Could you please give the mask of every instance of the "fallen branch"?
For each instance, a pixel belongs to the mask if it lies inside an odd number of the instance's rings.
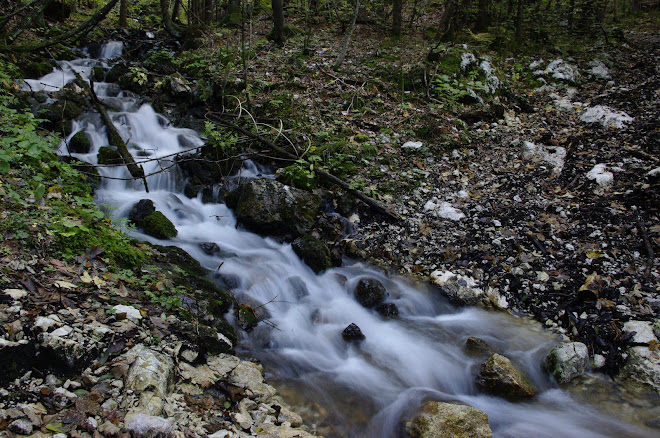
[[[126,143],[124,142],[108,114],[103,103],[97,97],[93,89],[93,84],[86,81],[75,71],[76,77],[87,91],[91,102],[94,107],[101,116],[106,128],[109,145],[116,147],[117,151],[121,156],[129,172],[134,179],[142,179],[147,193],[149,190],[143,167],[138,165],[128,150]]]
[[[638,217],[637,224],[637,230],[641,233],[644,244],[647,254],[647,258],[646,271],[644,277],[646,279],[648,279],[651,273],[654,264],[655,254],[651,243],[648,234],[646,227],[641,217]]]
[[[395,221],[400,221],[400,218],[391,209],[384,206],[377,201],[354,189],[350,188],[349,184],[335,176],[322,170],[315,168],[315,173],[325,180],[340,187],[370,207],[377,212]],[[296,161],[300,158],[276,145],[258,134],[249,131],[235,124],[222,119],[210,113],[209,117],[213,119],[216,123],[236,131],[253,139],[258,141],[279,155]]]
[[[629,147],[624,147],[625,151],[640,158],[646,159],[652,161],[656,163],[660,162],[660,158],[640,150]]]

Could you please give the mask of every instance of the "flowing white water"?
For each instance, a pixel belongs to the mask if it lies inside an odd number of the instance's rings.
[[[268,320],[250,333],[241,333],[240,350],[262,360],[271,379],[301,412],[309,412],[308,422],[319,422],[319,431],[329,436],[384,437],[402,436],[401,422],[427,399],[458,402],[471,405],[486,412],[495,437],[649,437],[649,430],[614,418],[600,407],[581,401],[552,383],[539,366],[542,358],[556,343],[552,335],[543,331],[538,325],[503,313],[453,308],[434,290],[359,262],[345,261],[345,266],[317,275],[299,260],[290,246],[238,229],[233,213],[223,204],[205,203],[182,195],[180,174],[173,168],[148,178],[150,193],[145,192],[142,182],[122,181],[130,176],[125,168],[100,168],[102,175],[109,177],[97,193],[99,202],[116,207],[116,215],[125,216],[136,201],[147,198],[176,225],[179,235],[170,241],[161,241],[137,232],[136,237],[161,244],[180,246],[213,272],[243,302],[264,304]],[[169,167],[173,155],[204,143],[194,131],[171,127],[166,119],[109,84],[96,84],[97,94],[122,110],[112,114],[113,121],[137,160],[152,160],[143,162],[147,175]],[[473,377],[482,359],[465,353],[465,339],[470,336],[481,337],[525,371],[542,392],[532,401],[513,403],[477,392]],[[397,305],[401,317],[389,321],[356,303],[352,293],[361,278],[376,278],[387,287],[388,301]],[[108,143],[100,118],[92,113],[75,122],[73,133],[83,129],[93,141],[91,153],[74,156],[95,164],[98,148]],[[349,323],[356,323],[367,337],[361,344],[346,344],[340,333]],[[65,72],[54,72],[37,81],[47,90],[61,87]],[[202,250],[199,243],[215,242],[221,250],[212,256]],[[241,176],[254,176],[262,171],[249,162]],[[65,142],[60,152],[67,155]]]

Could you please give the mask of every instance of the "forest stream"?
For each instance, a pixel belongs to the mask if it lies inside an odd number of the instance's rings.
[[[116,217],[126,217],[135,203],[147,198],[175,225],[179,235],[169,241],[159,240],[137,231],[130,232],[134,237],[162,245],[176,245],[195,257],[202,265],[232,285],[230,291],[239,301],[261,306],[264,318],[251,332],[239,331],[238,353],[263,363],[267,378],[303,418],[325,436],[394,437],[403,435],[402,424],[426,399],[470,405],[487,413],[494,437],[650,437],[657,433],[643,425],[654,416],[654,401],[609,380],[601,374],[587,374],[579,383],[559,387],[543,369],[542,359],[558,342],[557,337],[533,321],[503,312],[452,306],[436,289],[346,257],[342,265],[317,275],[297,257],[290,244],[259,236],[238,227],[233,212],[223,203],[202,203],[201,196],[193,199],[184,196],[181,173],[174,168],[158,173],[172,164],[173,157],[205,142],[194,130],[175,127],[137,96],[126,93],[113,84],[94,83],[98,97],[120,111],[110,113],[116,128],[147,175],[148,194],[142,182],[131,180],[126,167],[98,167],[104,181],[96,193],[97,203],[112,207]],[[465,346],[468,336],[483,339],[492,351],[508,357],[531,381],[538,390],[536,398],[515,402],[480,392],[474,381],[485,353],[468,351]],[[88,78],[94,66],[106,68],[121,52],[121,43],[106,43],[100,60],[82,59],[60,63],[59,69],[39,79],[25,81],[34,90],[54,91],[75,79],[73,70]],[[361,280],[377,280],[386,288],[386,302],[396,305],[399,318],[386,318],[356,302],[353,292]],[[108,143],[104,124],[97,113],[85,113],[76,121],[69,138],[83,130],[93,142],[89,153],[72,155],[82,161],[97,165],[97,150]],[[246,159],[238,175],[241,179],[270,178],[270,171]],[[354,322],[365,337],[361,342],[346,342],[341,331]],[[209,255],[199,244],[215,244],[219,250]],[[58,153],[69,156],[65,140]]]

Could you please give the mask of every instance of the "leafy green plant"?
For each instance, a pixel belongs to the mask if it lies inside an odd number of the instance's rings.
[[[148,81],[148,75],[147,77],[148,71],[144,67],[130,66],[128,75],[130,79],[134,82],[141,86],[147,85]]]

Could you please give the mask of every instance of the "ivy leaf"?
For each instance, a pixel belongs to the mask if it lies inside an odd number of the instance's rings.
[[[93,282],[93,279],[87,271],[83,271],[85,272],[80,276],[80,280],[84,283],[88,284]]]
[[[45,192],[45,188],[44,184],[39,184],[39,185],[34,191],[34,198],[36,202],[40,201],[43,197]]]

